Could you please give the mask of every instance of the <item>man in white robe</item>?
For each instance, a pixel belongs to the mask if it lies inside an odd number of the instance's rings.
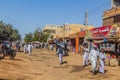
[[[26,55],[27,51],[27,44],[24,44],[24,52]]]
[[[28,49],[28,54],[31,55],[32,50],[32,46],[30,42],[27,49]]]
[[[99,72],[103,74],[104,74],[104,65],[106,57],[104,50],[105,49],[101,49],[101,51],[99,55],[100,63],[99,68]]]
[[[89,51],[87,43],[83,49],[84,50],[83,57],[83,67],[84,67],[88,65],[88,61]]]
[[[97,67],[97,61],[99,53],[98,54],[97,46],[95,45],[93,45],[93,49],[90,51],[89,58],[90,61],[92,66],[91,71],[94,75]]]

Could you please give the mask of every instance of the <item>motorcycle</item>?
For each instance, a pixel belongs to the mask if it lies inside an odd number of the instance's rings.
[[[16,50],[12,49],[12,48],[9,42],[8,41],[4,41],[2,42],[0,48],[1,46],[0,51],[0,59],[4,59],[5,56],[9,56],[10,59],[14,59],[16,55]]]

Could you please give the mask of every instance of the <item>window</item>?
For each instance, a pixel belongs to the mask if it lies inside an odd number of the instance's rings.
[[[103,44],[101,44],[101,47],[103,47]]]
[[[115,17],[114,15],[114,23],[116,23],[120,22],[120,15],[116,15]]]
[[[108,47],[111,47],[111,44],[108,44]]]
[[[107,44],[104,44],[104,47],[107,48]]]

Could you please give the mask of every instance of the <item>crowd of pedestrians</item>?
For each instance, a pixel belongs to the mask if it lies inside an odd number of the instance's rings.
[[[106,55],[103,48],[99,51],[96,45],[93,44],[92,49],[90,50],[88,49],[88,45],[86,45],[88,44],[84,45],[83,50],[84,50],[83,55],[83,67],[88,66],[90,63],[92,67],[91,68],[90,72],[92,72],[95,76],[96,72],[98,72],[102,74],[106,73],[105,72],[104,68],[105,64]],[[98,68],[98,69],[97,70],[97,68]]]
[[[100,50],[98,49],[97,45],[93,44],[92,45],[91,49],[89,48],[87,43],[82,45],[81,45],[83,52],[82,54],[83,58],[83,68],[87,67],[87,66],[91,65],[91,67],[90,71],[93,75],[97,74],[95,73],[98,72],[102,74],[106,73],[105,72],[105,64],[106,56],[105,52],[103,48]],[[65,41],[61,39],[62,40],[58,39],[57,39],[52,42],[54,43],[50,43],[48,42],[44,43],[42,42],[38,44],[34,44],[30,43],[28,44],[24,44],[24,53],[27,54],[31,55],[32,51],[32,48],[39,48],[43,49],[44,48],[48,49],[52,51],[54,50],[58,58],[60,66],[61,65],[63,64],[63,56],[68,56],[68,53],[69,49],[67,49],[71,46],[67,45],[67,41],[66,43]],[[20,44],[16,44],[16,47],[17,51],[20,51]],[[117,50],[118,55],[120,52],[120,50]]]
[[[94,75],[96,72],[97,70],[98,72],[103,74],[105,73],[104,70],[106,56],[104,50],[105,49],[102,49],[99,51],[96,45],[93,45],[91,50],[89,50],[88,45],[89,44],[86,44],[82,46],[83,50],[83,55],[82,53],[83,59],[83,68],[87,66],[89,66],[89,64],[91,64],[91,68],[90,73],[91,71]],[[63,63],[63,56],[64,56],[68,55],[67,42],[65,42],[65,41],[61,39],[62,40],[57,39],[53,41],[55,42],[53,43],[41,43],[39,44],[39,48],[48,48],[49,46],[49,50],[54,50],[56,47],[56,50],[55,50],[57,57],[58,55],[59,64],[62,65]],[[33,46],[35,47],[36,46],[30,43],[28,44],[24,44],[24,53],[28,53],[30,56],[31,54]]]

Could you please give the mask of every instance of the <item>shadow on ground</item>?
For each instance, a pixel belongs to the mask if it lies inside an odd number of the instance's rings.
[[[73,68],[70,72],[70,73],[79,72],[83,70],[83,67],[82,66],[74,65],[66,65],[62,66],[56,66],[53,68],[63,68],[63,69],[71,67]]]
[[[64,65],[66,66],[56,66],[53,68],[61,68],[66,69],[64,68],[69,68],[69,65]]]
[[[0,78],[0,80],[12,80],[10,79],[6,79]]]
[[[70,73],[79,72],[83,70],[83,66],[73,65],[72,66],[73,69],[70,71]]]

